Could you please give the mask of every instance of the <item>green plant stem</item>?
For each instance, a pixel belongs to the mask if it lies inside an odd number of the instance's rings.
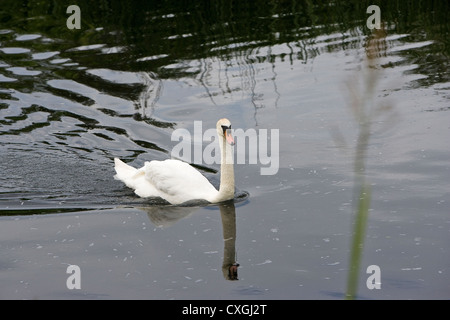
[[[360,187],[358,204],[353,231],[353,235],[351,251],[350,266],[348,276],[346,299],[351,300],[355,298],[358,285],[358,279],[361,260],[363,248],[369,208],[370,208],[371,189],[369,185],[366,185],[364,181]]]

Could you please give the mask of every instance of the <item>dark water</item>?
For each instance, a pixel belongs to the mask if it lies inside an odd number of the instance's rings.
[[[350,110],[353,92],[365,92],[367,48],[373,33],[366,26],[368,1],[328,1],[317,4],[306,1],[245,2],[113,1],[77,1],[81,11],[81,30],[69,30],[66,25],[68,1],[1,1],[0,20],[0,299],[102,299],[125,298],[154,299],[341,299],[345,296],[352,223],[353,157],[358,128]],[[449,52],[448,1],[382,1],[378,3],[384,26],[374,69],[380,75],[374,89],[374,104],[392,106],[390,113],[374,119],[367,155],[367,178],[372,187],[372,197],[358,295],[362,299],[450,299],[450,243]],[[171,141],[172,131],[183,127],[193,133],[194,121],[202,121],[204,130],[214,127],[218,118],[229,117],[234,128],[279,129],[279,171],[274,175],[260,175],[261,162],[235,165],[237,187],[248,192],[250,197],[222,206],[195,206],[178,208],[140,199],[114,178],[113,157],[118,157],[139,168],[147,160],[168,158],[176,142]],[[73,263],[81,268],[81,290],[68,290],[66,267]],[[379,265],[381,272],[381,289],[368,290],[366,283],[368,265]],[[238,281],[228,281],[228,265],[238,261]],[[217,179],[218,165],[200,165],[204,173]]]

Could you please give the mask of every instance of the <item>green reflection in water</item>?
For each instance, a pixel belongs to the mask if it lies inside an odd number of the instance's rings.
[[[433,39],[439,43],[432,50],[440,64],[448,64],[442,56],[450,54],[448,17],[449,1],[317,1],[271,1],[267,2],[249,1],[97,1],[95,6],[88,0],[76,1],[81,10],[82,30],[69,30],[66,26],[66,8],[74,1],[25,1],[7,0],[2,2],[0,17],[3,30],[11,29],[19,33],[43,35],[38,41],[21,41],[24,49],[32,42],[33,51],[58,51],[62,57],[68,57],[82,65],[92,68],[109,66],[113,69],[131,70],[153,70],[162,78],[167,78],[194,75],[185,61],[202,59],[208,57],[219,57],[225,60],[237,55],[247,57],[253,52],[251,59],[269,61],[275,59],[310,59],[319,53],[314,47],[317,36],[356,30],[366,36],[371,32],[364,26],[367,18],[366,8],[373,3],[380,6],[382,19],[393,33],[408,34],[415,38]],[[273,53],[257,55],[258,48],[265,47],[273,48],[286,43],[290,44],[292,52]],[[353,43],[340,42],[327,47],[327,50],[344,49]],[[16,36],[12,33],[0,34],[2,40]],[[164,68],[174,63],[175,68]],[[107,61],[98,58],[107,55]],[[360,45],[357,41],[352,45],[356,47]],[[104,47],[88,47],[94,44]],[[37,62],[27,61],[30,66]],[[49,38],[57,41],[48,43]],[[415,57],[425,62],[423,57]],[[448,74],[440,76],[448,79]]]

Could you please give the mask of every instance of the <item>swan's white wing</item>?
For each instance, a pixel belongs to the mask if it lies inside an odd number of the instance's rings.
[[[146,181],[155,187],[159,192],[161,197],[173,204],[179,204],[190,200],[199,199],[210,201],[216,196],[218,192],[204,176],[198,171],[187,163],[177,160],[169,159],[162,161],[156,161],[146,162],[144,168]]]

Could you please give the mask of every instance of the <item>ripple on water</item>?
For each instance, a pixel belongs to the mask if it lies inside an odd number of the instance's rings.
[[[13,54],[11,55],[17,54],[21,54],[28,53],[32,50],[26,48],[16,47],[2,47],[4,48],[0,48],[0,52],[1,51],[6,54]]]
[[[42,73],[40,72],[42,71],[35,71],[26,69],[28,68],[20,67],[12,67],[5,69],[16,75],[23,76],[36,76]]]
[[[25,35],[20,35],[16,36],[16,41],[28,41],[38,39],[42,37],[42,35],[38,34],[23,34]]]

